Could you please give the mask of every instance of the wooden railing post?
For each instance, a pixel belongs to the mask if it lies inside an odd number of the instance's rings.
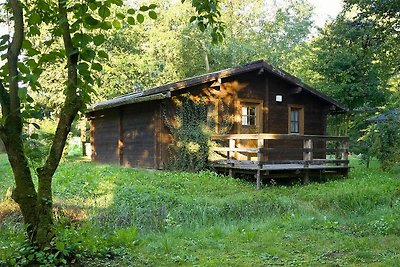
[[[313,143],[312,139],[305,139],[303,144],[303,148],[308,150],[303,152],[303,159],[305,162],[310,161],[313,159]]]
[[[229,150],[227,156],[228,159],[233,159],[234,157],[234,151],[236,144],[236,143],[235,139],[229,139]]]
[[[229,139],[229,150],[227,154],[227,158],[228,160],[233,159],[234,159],[234,152],[235,154],[234,150],[236,145],[236,140],[234,139]],[[233,177],[233,172],[232,168],[229,168],[229,176]]]
[[[313,143],[312,139],[305,139],[303,142],[303,148],[308,150],[303,152],[303,158],[305,170],[304,171],[303,183],[305,184],[309,183],[309,170],[307,169],[309,165],[311,160],[313,159]]]
[[[258,147],[257,156],[257,161],[258,159],[256,178],[257,189],[260,189],[262,184],[261,177],[261,172],[263,157],[263,156],[264,139],[260,138],[258,139],[257,140],[257,149]]]
[[[349,144],[349,141],[347,140],[343,140],[340,147],[342,151],[341,152],[341,160],[346,160],[347,162],[348,158]],[[346,166],[349,164],[345,163],[345,167]]]
[[[257,144],[258,151],[257,152],[257,158],[258,162],[262,162],[264,160],[263,157],[263,151],[264,143],[264,139],[258,139]]]

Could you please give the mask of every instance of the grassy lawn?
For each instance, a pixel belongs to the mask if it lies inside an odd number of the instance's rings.
[[[75,160],[62,163],[54,179],[55,211],[59,236],[57,246],[62,249],[77,252],[81,255],[79,263],[88,266],[305,266],[400,266],[400,169],[384,174],[374,163],[369,170],[361,166],[355,158],[352,162],[353,168],[348,179],[335,179],[320,183],[314,182],[308,185],[271,185],[257,191],[252,183],[207,172],[196,174],[177,172],[166,172],[135,170]],[[6,197],[8,188],[13,186],[12,176],[5,155],[0,155],[0,208],[0,265],[15,254],[24,240],[21,217],[15,204]]]

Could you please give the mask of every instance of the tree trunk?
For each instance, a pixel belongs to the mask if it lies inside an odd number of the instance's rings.
[[[22,138],[23,123],[20,100],[18,94],[19,88],[18,61],[24,37],[23,11],[21,2],[17,0],[9,0],[10,7],[12,8],[14,21],[14,34],[7,52],[7,60],[9,75],[9,93],[5,88],[2,81],[0,81],[0,101],[3,119],[5,118],[4,127],[0,127],[0,136],[4,143],[14,176],[16,187],[13,193],[13,198],[19,205],[25,222],[28,226],[27,232],[30,241],[38,245],[42,249],[50,246],[51,241],[54,236],[52,210],[52,178],[59,164],[72,123],[77,113],[83,105],[82,95],[77,93],[77,72],[78,50],[73,46],[70,33],[65,0],[59,0],[60,27],[62,28],[64,44],[67,57],[68,77],[68,82],[66,90],[66,98],[61,111],[57,128],[48,157],[43,167],[37,169],[38,179],[38,191],[36,192],[28,162],[24,152],[24,146]]]
[[[28,161],[24,153],[23,140],[21,140],[23,123],[21,116],[21,106],[18,94],[19,88],[18,69],[17,65],[24,38],[23,11],[21,1],[14,0],[10,0],[9,3],[13,13],[14,25],[14,32],[12,40],[8,47],[7,54],[9,92],[6,91],[2,82],[0,86],[0,94],[2,110],[2,114],[5,119],[4,126],[1,133],[1,137],[3,140],[14,176],[16,185],[12,197],[19,205],[25,222],[28,226],[28,235],[31,241],[35,239],[37,226],[36,202],[37,196],[29,167]]]
[[[55,172],[58,167],[72,123],[83,104],[83,99],[77,92],[78,76],[77,72],[78,50],[73,46],[70,33],[65,0],[59,0],[59,7],[60,25],[63,31],[63,35],[64,45],[67,56],[67,60],[68,78],[65,101],[60,113],[60,116],[57,127],[47,159],[43,167],[37,169],[38,177],[38,194],[36,207],[37,219],[38,220],[36,241],[42,249],[43,248],[50,245],[50,242],[54,235],[52,215],[52,179]]]
[[[25,224],[27,224],[27,230],[28,236],[31,241],[35,240],[37,226],[36,202],[37,196],[28,163],[23,151],[23,144],[19,134],[11,133],[9,132],[13,130],[11,127],[7,127],[6,138],[3,138],[4,143],[8,156],[9,161],[12,169],[16,185],[15,189],[13,191],[12,197],[20,207],[24,220]],[[16,120],[12,120],[7,124],[12,124]]]
[[[38,174],[38,193],[36,205],[37,223],[37,229],[35,241],[41,248],[50,247],[50,243],[54,235],[53,222],[52,209],[53,205],[52,198],[52,175]]]

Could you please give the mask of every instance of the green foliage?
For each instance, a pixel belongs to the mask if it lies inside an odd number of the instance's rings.
[[[324,29],[321,36],[316,39],[313,44],[315,56],[317,60],[314,64],[314,69],[318,74],[317,79],[314,83],[325,92],[341,102],[351,109],[366,107],[375,107],[383,104],[387,95],[386,87],[387,79],[380,74],[381,65],[376,60],[376,51],[380,45],[378,40],[373,36],[369,28],[355,21],[348,20],[344,18],[338,18],[336,21]]]
[[[328,24],[321,30],[320,34],[311,41],[308,52],[304,49],[300,63],[296,67],[301,76],[304,80],[345,105],[350,109],[349,114],[329,120],[333,130],[329,133],[349,135],[352,152],[367,155],[371,152],[370,141],[356,142],[361,137],[363,129],[367,128],[366,118],[371,117],[376,110],[398,106],[399,93],[398,88],[398,63],[399,39],[395,25],[399,22],[396,13],[398,1],[382,1],[346,0],[342,11],[333,22]]]
[[[345,10],[356,12],[356,20],[361,22],[371,28],[371,30],[376,39],[380,39],[380,45],[378,48],[379,57],[381,64],[386,66],[382,73],[391,73],[398,74],[399,70],[398,58],[400,57],[399,50],[399,44],[398,25],[400,24],[399,11],[399,4],[398,0],[375,0],[371,1],[367,0],[344,0],[344,6]]]
[[[359,139],[365,149],[363,156],[367,162],[371,157],[376,157],[379,161],[383,170],[388,171],[400,162],[400,122],[397,114],[395,115],[387,113],[384,121],[369,125],[364,131],[364,135]]]
[[[233,115],[229,113],[228,108],[223,101],[213,100],[218,102],[208,101],[204,98],[197,99],[189,94],[185,94],[179,99],[175,110],[171,112],[171,107],[167,106],[172,102],[166,103],[163,107],[163,119],[170,132],[172,140],[172,144],[169,148],[169,156],[168,168],[174,170],[179,170],[197,172],[201,170],[205,170],[208,166],[208,158],[210,153],[209,149],[211,145],[210,136],[213,134],[224,134],[230,132],[233,125]],[[218,114],[218,121],[215,121],[216,114]]]
[[[34,265],[50,267],[51,266],[65,266],[68,262],[68,251],[64,250],[52,251],[49,249],[45,250],[41,250],[36,246],[31,245],[29,241],[25,239],[25,242],[20,246],[15,248],[15,252],[13,253],[8,261],[3,263],[12,266],[34,266]]]
[[[54,133],[56,128],[56,122],[50,119],[41,120],[38,124],[36,123],[27,125],[28,130],[26,132],[23,136],[24,140],[24,151],[30,163],[30,167],[34,169],[38,167],[43,165],[47,154],[49,150],[54,137]]]
[[[130,228],[109,230],[105,232],[98,229],[93,229],[91,225],[83,224],[78,227],[66,224],[67,222],[66,218],[62,218],[56,223],[57,231],[57,237],[52,240],[51,247],[42,250],[25,239],[19,244],[13,243],[9,250],[8,259],[5,261],[0,257],[0,264],[6,264],[10,266],[68,266],[71,264],[77,264],[84,259],[93,258],[102,259],[111,259],[117,257],[122,257],[126,254],[125,249],[133,249],[137,246],[138,242],[135,228]]]
[[[202,101],[191,100],[189,95],[185,95],[176,110],[176,115],[173,117],[167,114],[166,108],[164,108],[163,116],[165,124],[171,133],[173,146],[170,147],[170,157],[169,168],[176,170],[194,171],[195,172],[203,170],[207,167],[207,163],[209,150],[209,138],[211,133],[207,125],[207,104]]]
[[[300,57],[307,49],[304,45],[312,27],[311,14],[313,8],[305,1],[296,1],[269,3],[257,0],[249,2],[237,1],[221,1],[224,7],[221,11],[221,19],[225,24],[225,37],[223,42],[216,45],[212,44],[211,30],[209,26],[202,32],[196,30],[197,26],[196,16],[192,16],[193,11],[189,3],[182,4],[172,1],[157,1],[158,17],[156,21],[149,21],[144,24],[137,24],[130,27],[126,24],[120,31],[107,34],[107,40],[104,44],[104,50],[109,52],[110,58],[104,65],[102,85],[99,89],[97,99],[102,100],[124,93],[147,89],[162,84],[234,66],[263,58],[279,67],[296,72],[293,62],[297,59],[301,65]],[[189,17],[193,20],[188,26],[187,23]]]

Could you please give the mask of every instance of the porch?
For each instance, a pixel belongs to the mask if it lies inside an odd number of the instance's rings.
[[[328,173],[347,175],[349,170],[348,160],[349,146],[349,138],[341,136],[309,135],[281,134],[228,134],[226,135],[215,135],[211,136],[212,144],[209,160],[211,167],[227,173],[232,176],[236,173],[254,173],[256,178],[257,188],[261,187],[263,177],[289,177],[302,176],[304,183],[308,183],[310,175],[320,175]]]

